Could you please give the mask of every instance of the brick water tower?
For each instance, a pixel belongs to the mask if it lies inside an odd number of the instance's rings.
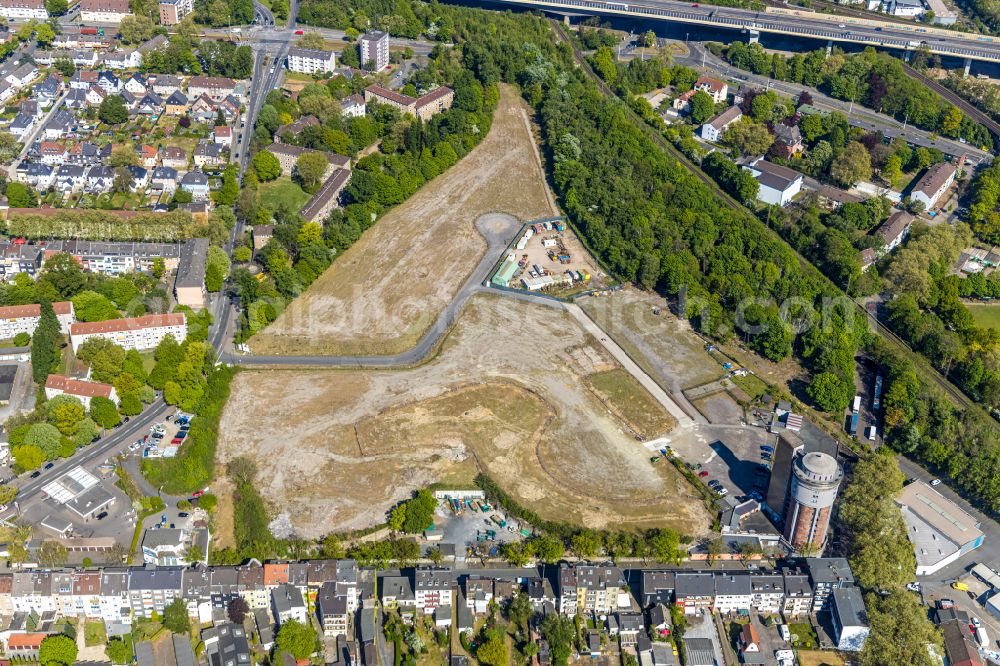
[[[821,552],[826,540],[831,513],[844,472],[834,457],[822,452],[811,452],[796,456],[792,466],[792,477],[785,520],[784,538],[797,552],[811,544]]]

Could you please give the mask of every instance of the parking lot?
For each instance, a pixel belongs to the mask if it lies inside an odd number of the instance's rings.
[[[703,425],[695,429],[680,431],[665,439],[682,460],[698,467],[697,472],[706,484],[713,480],[726,489],[728,495],[742,496],[766,486],[767,473],[758,471],[766,461],[762,457],[762,446],[773,446],[775,437],[762,428],[743,426],[713,426]]]
[[[150,433],[130,444],[128,448],[129,452],[144,458],[174,457],[187,436],[191,415],[179,412],[174,415],[168,415],[164,421],[154,424],[150,429]]]

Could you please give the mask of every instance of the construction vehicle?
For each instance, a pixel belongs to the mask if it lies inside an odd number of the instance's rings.
[[[506,521],[496,514],[491,516],[491,520],[495,523],[502,528],[506,526]]]
[[[951,588],[961,591],[968,591],[969,587],[968,585],[959,581],[956,581],[951,584]]]

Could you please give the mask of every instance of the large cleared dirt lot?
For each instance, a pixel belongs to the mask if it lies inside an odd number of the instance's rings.
[[[486,251],[486,243],[474,226],[475,219],[488,212],[507,212],[525,221],[558,214],[547,190],[527,115],[529,108],[514,89],[504,86],[489,134],[472,152],[374,225],[269,326],[249,340],[252,350],[259,354],[389,355],[411,349],[453,297]]]
[[[708,529],[709,516],[684,479],[670,465],[650,465],[648,451],[635,438],[663,436],[675,422],[630,375],[621,375],[611,357],[561,309],[481,293],[470,301],[436,358],[421,366],[407,370],[247,371],[238,374],[221,424],[219,454],[223,462],[239,454],[254,457],[263,471],[260,490],[274,512],[287,513],[300,536],[311,538],[333,531],[362,528],[383,521],[387,510],[416,489],[435,481],[467,484],[482,468],[520,500],[543,516],[598,527],[634,527],[669,526],[695,536]]]

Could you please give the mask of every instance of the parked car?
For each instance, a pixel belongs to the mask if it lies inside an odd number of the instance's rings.
[[[941,480],[939,479],[933,479],[929,485],[936,486],[941,484]]]
[[[40,476],[41,472],[37,470],[35,470],[30,476],[31,479],[37,478]]]
[[[185,512],[179,512],[178,515],[179,517],[184,518],[188,517],[189,515],[189,513]]]
[[[767,445],[763,445],[761,446],[760,447],[761,451],[763,451],[769,453],[773,453],[774,450],[772,446]]]
[[[910,591],[917,592],[919,593],[921,590],[921,584],[916,582],[906,584],[906,589]]]
[[[44,467],[45,470],[48,470],[53,468],[54,467],[54,463],[52,462],[48,462]]]
[[[97,515],[96,518],[98,520],[102,520],[108,516],[108,512],[107,511],[103,511]]]
[[[703,478],[708,476],[709,475],[708,471],[702,470],[704,471],[699,472],[698,476]]]

